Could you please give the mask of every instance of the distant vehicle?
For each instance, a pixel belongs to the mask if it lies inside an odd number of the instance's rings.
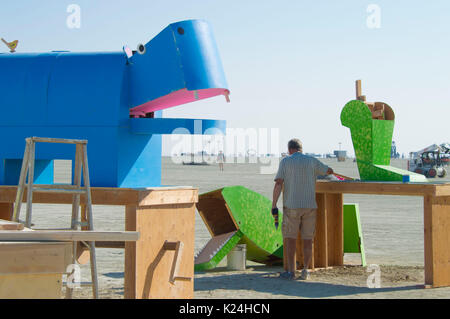
[[[347,151],[343,150],[334,150],[334,154],[336,158],[337,156],[338,161],[341,162],[345,161],[345,160],[347,156]]]
[[[433,178],[437,176],[442,178],[447,175],[447,171],[446,166],[448,166],[450,162],[450,146],[448,143],[444,143],[440,145],[434,144],[429,146],[417,152],[410,152],[410,158],[407,163],[408,167],[408,170],[421,174],[425,175],[426,177]]]

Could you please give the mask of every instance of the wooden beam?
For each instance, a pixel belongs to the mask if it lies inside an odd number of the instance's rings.
[[[442,194],[441,196],[450,196],[450,185],[445,185],[422,183],[412,183],[390,182],[374,182],[352,181],[339,182],[331,181],[317,181],[316,186],[316,193],[344,193],[361,194],[394,195],[417,196],[424,196],[429,195],[436,196],[437,193]]]
[[[97,248],[101,248],[120,249],[124,249],[125,247],[125,243],[127,242],[117,241],[96,241],[95,246]]]
[[[356,90],[356,99],[359,100],[362,95],[362,93],[361,80],[356,80],[355,84]]]
[[[87,140],[71,139],[52,138],[32,137],[31,138],[27,138],[27,140],[31,140],[35,142],[46,143],[55,143],[74,144],[87,144],[88,142]]]
[[[12,203],[0,203],[0,219],[7,220],[12,220],[14,204]]]
[[[450,286],[450,213],[450,206],[447,199],[440,199],[427,195],[424,199],[424,233],[425,285],[430,285],[433,287],[439,287]]]
[[[0,274],[39,273],[65,273],[67,265],[71,264],[72,250],[72,244],[65,242],[0,242]],[[17,233],[21,233],[25,231],[14,231]]]
[[[156,190],[150,190],[145,192],[141,192],[139,196],[139,206],[152,206],[156,205],[177,204],[182,204],[189,203],[198,202],[198,189],[173,189],[164,191]]]
[[[0,275],[0,299],[61,299],[62,283],[62,273],[56,274],[52,273],[50,274],[22,274]]]
[[[22,230],[24,229],[24,225],[21,223],[4,220],[0,219],[0,230]]]
[[[91,187],[92,205],[132,205],[141,206],[154,205],[181,204],[194,202],[198,202],[198,189],[190,187],[181,188],[176,186],[172,188],[168,187],[143,189],[119,188],[113,188]],[[49,194],[43,193],[35,193],[33,196],[33,203],[64,204],[72,204],[73,194],[67,194],[53,193]],[[0,203],[14,203],[17,191],[17,186],[3,186],[0,186]],[[85,203],[86,199],[84,195],[80,195],[80,203]],[[27,191],[25,188],[22,202],[26,202]]]
[[[125,292],[126,298],[134,294],[135,298],[193,298],[193,280],[175,280],[179,279],[194,278],[194,246],[195,226],[193,222],[195,217],[195,203],[183,204],[160,205],[152,207],[137,207],[135,214],[130,210],[127,217],[132,224],[132,219],[137,218],[137,231],[144,235],[135,243],[135,246],[129,248],[126,244],[126,259],[134,254],[136,262],[134,268],[135,274],[130,276],[131,282],[126,278],[126,290],[131,289],[131,293]],[[166,242],[183,242],[184,247],[182,256],[177,261],[177,269],[174,283],[170,282],[176,251],[163,249]],[[126,267],[126,272],[132,264]]]
[[[137,275],[136,273],[137,269],[137,260],[136,262],[137,254],[137,242],[125,242],[125,263],[124,286],[124,299],[137,299],[137,291],[136,289],[137,285],[136,281]],[[127,205],[125,209],[125,227],[126,231],[136,231],[138,226],[137,215],[137,207],[133,205]],[[146,232],[143,232],[145,237]]]
[[[327,194],[317,193],[316,196],[316,200],[318,208],[316,214],[316,229],[314,241],[314,258],[315,262],[313,266],[321,268],[328,266],[328,261],[327,238],[327,218],[328,220],[326,205],[325,206]]]
[[[327,214],[327,237],[328,259],[328,266],[338,266],[343,265],[344,248],[343,245],[343,194],[326,194],[325,203]]]
[[[139,239],[139,232],[128,232],[106,231],[46,231],[40,230],[38,231],[0,231],[0,241],[135,241]]]

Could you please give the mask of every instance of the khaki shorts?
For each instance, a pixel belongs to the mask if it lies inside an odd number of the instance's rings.
[[[302,240],[313,240],[315,232],[316,216],[316,209],[303,208],[291,209],[284,206],[283,212],[282,233],[284,238],[297,238],[299,229],[300,231]]]

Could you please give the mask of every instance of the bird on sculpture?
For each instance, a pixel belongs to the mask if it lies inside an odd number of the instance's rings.
[[[5,39],[1,38],[2,42],[6,44],[5,45],[9,48],[11,53],[15,52],[15,50],[17,47],[19,41],[17,40],[15,40],[11,42],[7,42]]]

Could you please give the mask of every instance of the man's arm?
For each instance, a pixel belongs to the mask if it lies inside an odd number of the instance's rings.
[[[318,175],[330,175],[334,173],[333,169],[324,164],[320,161],[316,159],[315,166],[315,174]]]
[[[272,208],[276,208],[277,207],[277,203],[282,190],[282,186],[284,181],[283,179],[276,179],[273,191],[273,195]]]

